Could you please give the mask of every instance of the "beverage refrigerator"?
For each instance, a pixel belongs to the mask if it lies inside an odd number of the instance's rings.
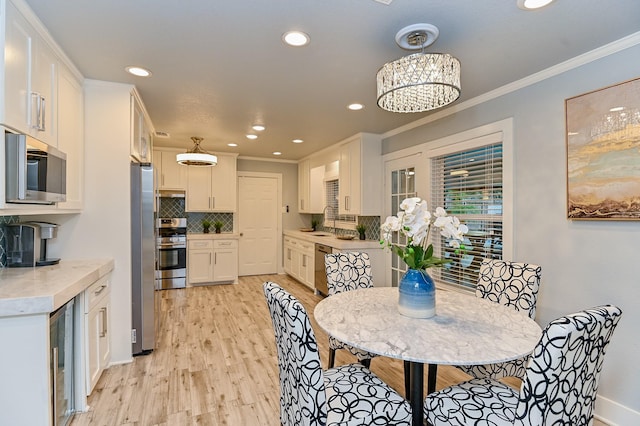
[[[153,169],[151,164],[133,162],[131,166],[131,241],[132,293],[132,355],[142,355],[151,352],[155,346],[155,318],[154,314],[155,302],[155,270],[154,199]]]

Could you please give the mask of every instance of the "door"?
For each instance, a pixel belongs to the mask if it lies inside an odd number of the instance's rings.
[[[239,174],[238,185],[239,191],[238,226],[240,234],[239,245],[239,276],[251,275],[270,274],[278,273],[278,254],[281,249],[278,244],[280,233],[280,217],[279,212],[281,180],[280,175],[268,174]]]
[[[420,152],[406,157],[390,160],[385,162],[385,190],[384,217],[397,214],[400,204],[405,198],[418,196],[423,197],[427,196],[426,192],[423,188],[423,182],[426,181],[426,172],[422,166]],[[407,269],[406,265],[397,255],[390,251],[385,254],[385,269],[387,274],[386,282],[391,284],[392,287],[397,287],[402,276]],[[406,244],[406,237],[398,233],[391,238],[394,244]]]

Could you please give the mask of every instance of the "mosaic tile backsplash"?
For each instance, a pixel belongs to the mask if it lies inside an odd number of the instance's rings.
[[[365,234],[366,240],[380,240],[380,216],[358,216],[357,223],[366,226]],[[334,227],[326,227],[322,225],[323,221],[323,215],[312,215],[312,219],[316,219],[320,224],[317,228],[318,231],[329,232],[334,232]],[[357,238],[359,233],[355,230],[350,230],[338,228],[336,233],[339,235],[352,235]]]
[[[4,224],[16,223],[20,222],[19,216],[0,216],[0,268],[4,268],[6,265],[6,244],[5,237]]]
[[[208,220],[212,223],[219,221],[223,224],[221,232],[233,232],[233,213],[205,213],[185,212],[185,198],[160,198],[158,217],[163,218],[187,218],[187,233],[203,233],[202,220]],[[213,225],[209,232],[214,232]]]

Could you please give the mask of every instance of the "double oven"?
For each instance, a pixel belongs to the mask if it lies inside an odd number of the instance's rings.
[[[157,249],[155,279],[156,281],[155,286],[156,290],[182,288],[186,288],[187,254],[187,241],[186,237],[187,231],[187,225],[186,218],[158,218],[156,223]]]

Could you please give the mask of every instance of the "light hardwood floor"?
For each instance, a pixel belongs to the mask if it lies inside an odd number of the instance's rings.
[[[135,426],[230,425],[234,426],[255,425],[279,425],[279,394],[277,356],[272,326],[262,291],[262,283],[268,280],[276,282],[289,291],[303,303],[309,313],[320,349],[322,364],[326,366],[328,355],[328,338],[313,320],[313,309],[321,298],[306,287],[285,275],[241,277],[239,284],[195,287],[157,292],[157,348],[149,355],[137,357],[129,364],[112,366],[104,372],[89,399],[90,411],[74,415],[71,426],[101,426],[122,425]],[[404,394],[402,362],[378,356],[372,361],[371,369],[400,393]],[[452,367],[443,366],[438,369],[437,389],[462,381],[469,376]],[[337,351],[336,364],[354,362],[354,358],[345,351]],[[605,425],[596,421],[594,425]]]

